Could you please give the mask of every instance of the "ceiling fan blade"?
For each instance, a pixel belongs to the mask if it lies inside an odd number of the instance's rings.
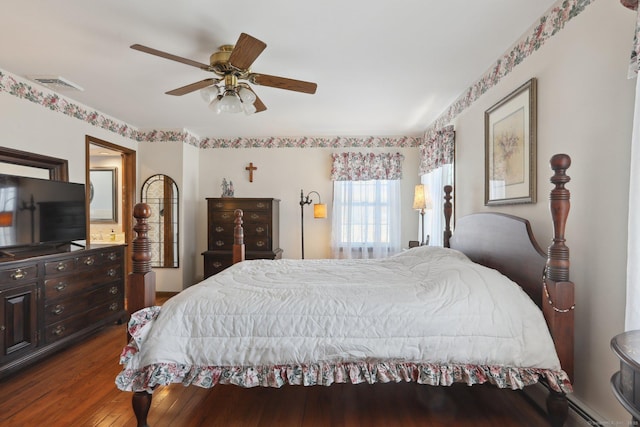
[[[315,93],[318,85],[315,83],[303,81],[280,77],[262,74],[252,74],[248,77],[250,81],[258,85],[273,87],[283,89],[300,92],[311,94]]]
[[[207,87],[219,82],[221,80],[217,79],[210,78],[201,81],[184,86],[167,92],[165,94],[179,96],[187,94],[202,88]]]
[[[192,66],[199,68],[206,71],[212,71],[211,66],[209,65],[181,57],[171,54],[138,44],[133,44],[130,48],[146,53],[161,57],[167,59],[175,61]]]
[[[241,33],[230,56],[228,61],[230,65],[240,70],[247,70],[266,47],[265,43],[245,33]]]

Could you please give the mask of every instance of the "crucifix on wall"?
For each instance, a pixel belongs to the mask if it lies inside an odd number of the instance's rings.
[[[258,169],[254,166],[252,162],[250,162],[249,166],[245,167],[246,168],[244,169],[249,171],[249,181],[252,182],[253,182],[253,171]]]

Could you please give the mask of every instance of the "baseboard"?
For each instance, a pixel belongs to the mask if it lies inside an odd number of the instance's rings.
[[[605,427],[611,424],[600,420],[599,421],[594,411],[588,408],[585,404],[574,397],[568,398],[569,406],[569,412],[567,421],[564,427]],[[528,387],[525,387],[523,391],[525,396],[540,410],[546,414],[546,399],[549,392],[545,385],[539,383]]]

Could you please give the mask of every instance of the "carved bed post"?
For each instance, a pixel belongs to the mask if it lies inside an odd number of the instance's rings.
[[[236,209],[234,212],[235,217],[234,222],[235,225],[234,230],[234,235],[233,254],[232,263],[234,264],[245,260],[245,255],[244,234],[242,225],[243,223],[243,211],[240,209]]]
[[[572,163],[569,156],[565,154],[557,154],[552,157],[550,163],[555,173],[550,180],[555,187],[550,194],[550,209],[553,222],[554,235],[552,244],[548,247],[548,253],[543,290],[543,312],[549,326],[550,332],[554,340],[559,359],[562,367],[573,382],[574,331],[574,284],[569,281],[569,249],[565,244],[565,226],[570,207],[570,191],[564,187],[571,179],[565,173]],[[562,426],[568,415],[568,402],[564,393],[550,392],[547,401],[547,408],[553,426]]]
[[[127,296],[127,307],[130,314],[143,308],[155,305],[155,272],[151,271],[150,262],[151,258],[150,251],[150,243],[148,237],[148,229],[149,231],[148,219],[151,214],[151,210],[150,206],[144,203],[135,204],[133,216],[136,218],[136,223],[133,228],[137,235],[133,242],[133,271],[129,276],[129,286]]]
[[[452,198],[451,194],[452,190],[452,185],[445,185],[444,189],[445,195],[444,197],[445,201],[444,206],[445,228],[443,235],[443,246],[449,249],[450,245],[450,240],[452,233],[450,225],[450,221],[452,216],[452,204],[451,202]]]

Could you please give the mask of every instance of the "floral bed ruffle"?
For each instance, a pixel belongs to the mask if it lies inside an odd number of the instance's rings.
[[[124,369],[116,378],[116,386],[123,391],[143,391],[152,392],[156,386],[178,383],[210,388],[218,384],[231,384],[243,387],[280,387],[284,385],[302,385],[306,386],[321,385],[328,386],[335,383],[358,383],[416,382],[420,384],[439,386],[449,386],[455,383],[477,384],[490,383],[502,388],[520,389],[544,379],[553,391],[569,393],[573,390],[566,372],[534,368],[520,368],[501,366],[490,366],[459,364],[438,364],[390,360],[376,361],[361,360],[349,362],[325,363],[321,362],[296,365],[248,366],[195,366],[172,363],[158,363],[138,369]],[[158,316],[160,307],[150,307],[134,314],[129,323],[129,331],[133,339],[125,348],[121,356],[120,363],[124,365],[138,350],[139,339],[144,334],[145,326]]]

